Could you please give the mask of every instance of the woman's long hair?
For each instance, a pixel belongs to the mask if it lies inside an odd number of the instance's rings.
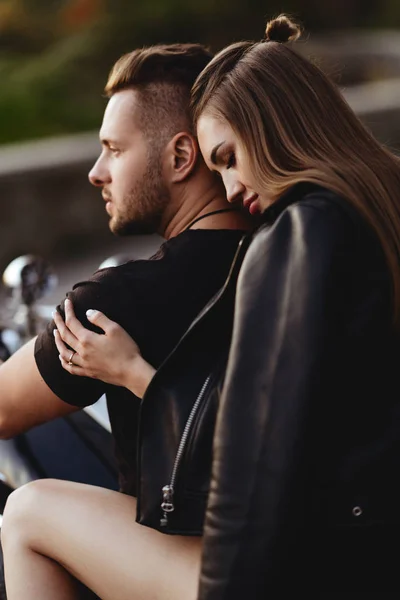
[[[373,137],[354,113],[333,83],[313,64],[284,43],[296,39],[300,34],[300,29],[283,14],[267,25],[266,40],[261,42],[238,42],[219,52],[198,77],[192,90],[192,106],[195,123],[201,114],[206,113],[227,121],[239,137],[246,153],[249,166],[256,180],[258,189],[273,202],[295,184],[305,181],[316,183],[335,192],[353,205],[371,225],[381,242],[392,277],[395,321],[400,324],[400,160]]]

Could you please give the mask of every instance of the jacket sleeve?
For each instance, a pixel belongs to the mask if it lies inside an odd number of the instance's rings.
[[[302,536],[301,527],[306,519],[306,500],[304,494],[312,456],[307,438],[328,357],[339,333],[338,326],[346,298],[346,283],[351,249],[354,239],[351,221],[341,209],[327,206],[322,200],[322,206],[298,203],[285,210],[271,227],[262,229],[255,237],[247,253],[239,277],[231,348],[215,433],[212,479],[205,526],[202,564],[198,600],[231,600],[277,598],[272,592],[282,585],[282,576],[291,579],[296,546],[309,543]]]

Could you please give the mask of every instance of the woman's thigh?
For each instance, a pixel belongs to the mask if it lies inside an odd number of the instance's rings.
[[[7,504],[4,517],[3,534],[12,533],[12,528],[22,532],[23,538],[33,550],[50,557],[65,567],[70,573],[96,592],[104,600],[188,600],[196,598],[198,578],[200,566],[201,538],[165,535],[136,523],[136,500],[124,494],[93,486],[56,480],[40,480],[22,487],[12,494]]]

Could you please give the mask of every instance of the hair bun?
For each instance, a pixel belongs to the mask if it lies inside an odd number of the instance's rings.
[[[288,18],[285,14],[281,14],[267,23],[265,33],[265,41],[273,41],[281,43],[284,43],[297,40],[301,36],[302,31],[300,26]]]

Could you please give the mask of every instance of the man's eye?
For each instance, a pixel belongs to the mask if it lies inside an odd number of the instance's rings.
[[[231,153],[228,158],[226,165],[226,168],[229,169],[235,166],[235,154],[233,153]]]
[[[119,154],[120,150],[118,148],[112,147],[110,146],[109,148],[112,154]]]

